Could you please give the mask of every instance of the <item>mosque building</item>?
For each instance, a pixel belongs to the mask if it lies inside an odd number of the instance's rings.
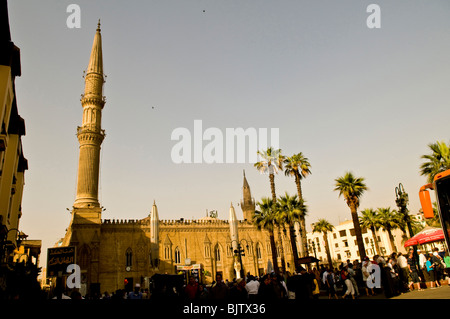
[[[250,187],[244,173],[243,182],[243,198],[240,204],[243,214],[243,220],[238,220],[233,204],[230,207],[228,220],[219,220],[215,214],[194,220],[162,220],[155,201],[151,208],[149,216],[143,219],[116,220],[102,219],[102,207],[98,199],[100,149],[106,134],[101,125],[102,112],[105,105],[103,90],[105,79],[103,68],[101,31],[99,22],[95,35],[89,62],[85,75],[85,87],[81,102],[83,108],[82,125],[76,129],[79,143],[79,157],[76,198],[71,211],[71,222],[60,245],[64,247],[71,246],[76,247],[76,264],[80,266],[82,286],[86,293],[112,292],[121,289],[130,289],[136,284],[146,287],[149,278],[155,274],[175,274],[181,271],[187,271],[208,284],[214,280],[217,273],[221,273],[224,279],[232,280],[248,273],[259,275],[265,273],[271,266],[271,250],[268,232],[256,228],[251,222],[255,207],[255,202],[251,195]],[[284,234],[282,245],[289,271],[293,271],[293,258],[290,246],[289,234]],[[281,245],[277,240],[276,245]]]

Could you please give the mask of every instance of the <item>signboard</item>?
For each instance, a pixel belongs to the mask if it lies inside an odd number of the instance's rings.
[[[60,271],[63,275],[67,274],[67,267],[71,264],[75,264],[76,247],[72,246],[67,246],[69,247],[48,248],[47,259],[47,276],[57,276]]]
[[[201,264],[195,264],[191,265],[177,265],[177,270],[186,270],[201,269]]]

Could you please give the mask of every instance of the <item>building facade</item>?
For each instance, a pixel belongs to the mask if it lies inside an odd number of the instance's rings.
[[[24,155],[22,144],[22,138],[25,134],[25,121],[19,114],[15,83],[16,77],[21,76],[21,61],[20,50],[11,39],[7,3],[1,0],[0,5],[0,132],[0,299],[29,296],[34,291],[32,283],[37,279],[40,250],[40,241],[24,241],[28,236],[19,230],[20,222],[22,215],[22,199],[25,181],[25,172],[28,168],[28,162]]]
[[[356,259],[360,259],[359,252],[352,220],[347,220],[334,227],[333,231],[327,234],[328,243],[332,260],[334,264],[345,262],[349,259],[352,261]],[[366,254],[370,259],[375,255],[379,255],[386,256],[392,254],[393,251],[407,253],[402,242],[402,230],[396,229],[391,232],[394,238],[393,247],[387,231],[380,229],[373,234],[370,229],[362,229],[362,234],[364,245],[366,250]],[[323,233],[317,233],[307,232],[308,251],[310,256],[317,256],[317,259],[326,264],[328,263],[323,235]],[[377,243],[380,251],[377,251]]]

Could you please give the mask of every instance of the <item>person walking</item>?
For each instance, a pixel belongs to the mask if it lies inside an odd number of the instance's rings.
[[[335,283],[334,276],[335,278],[334,272],[330,269],[327,268],[324,273],[323,276],[323,282],[328,294],[330,300],[331,299],[334,297],[336,299],[338,299],[338,297],[336,293]]]
[[[265,303],[266,302],[272,302],[276,300],[277,296],[274,288],[272,284],[271,279],[269,274],[267,274],[262,277],[262,281],[259,287],[258,292],[258,298],[259,302]],[[296,276],[291,277],[292,278]]]
[[[259,280],[258,282],[255,277],[249,274],[247,283],[245,286],[245,290],[246,288],[249,298],[249,302],[254,302],[257,300],[258,290],[260,286]]]
[[[189,278],[189,282],[184,289],[185,294],[187,299],[189,300],[193,300],[198,298],[199,292],[199,285],[196,281],[195,277],[194,276],[190,276]]]
[[[418,269],[414,256],[414,251],[410,249],[409,255],[407,259],[407,263],[409,274],[409,278],[412,280],[408,283],[408,287],[411,291],[415,284],[418,291],[423,291],[420,286],[420,279],[418,273]]]
[[[400,291],[402,292],[406,292],[409,285],[409,279],[410,271],[409,271],[407,258],[400,252],[399,252],[397,256],[397,262],[399,278],[399,283]]]
[[[440,286],[436,279],[435,272],[434,268],[435,266],[432,261],[433,255],[434,254],[430,253],[429,254],[427,258],[426,266],[429,277],[431,289],[434,289]]]
[[[443,264],[443,260],[441,256],[439,254],[439,250],[436,246],[433,250],[432,263],[434,264],[435,278],[439,285],[440,287],[440,281],[443,275],[443,271],[444,267]]]
[[[345,293],[342,297],[342,299],[344,299],[349,295],[351,295],[352,299],[355,299],[355,292],[352,281],[350,280],[350,276],[349,274],[346,266],[343,266],[341,272],[341,279],[343,280],[346,287],[346,289]]]
[[[355,276],[356,278],[356,273],[353,269],[353,265],[351,262],[349,265],[348,263],[347,269],[349,276],[349,278],[352,283],[355,293],[356,296],[359,296],[359,291],[357,282]]]
[[[445,271],[447,275],[447,283],[450,288],[450,256],[448,251],[445,251],[444,258],[443,258],[445,265]]]
[[[427,259],[424,253],[419,249],[417,249],[417,253],[419,257],[419,265],[418,263],[419,275],[422,277],[423,281],[424,282],[428,282],[428,274],[426,268],[426,263]]]
[[[372,263],[370,262],[369,257],[366,256],[363,260],[362,266],[361,271],[362,269],[362,278],[363,280],[366,293],[367,296],[371,295],[372,296],[376,295],[373,288],[369,288],[367,284],[367,281],[370,275],[369,271],[369,267]]]
[[[216,300],[224,300],[227,298],[229,289],[228,285],[223,281],[223,279],[222,274],[218,273],[216,275],[216,280],[215,284],[211,287],[210,291],[210,295],[211,299]]]
[[[129,292],[128,297],[128,299],[142,299],[142,292],[140,290],[140,284],[136,284],[135,287],[134,291]]]
[[[230,290],[229,293],[229,299],[231,302],[238,303],[243,303],[248,302],[248,293],[246,289],[245,290],[246,283],[245,279],[241,278],[239,278]]]

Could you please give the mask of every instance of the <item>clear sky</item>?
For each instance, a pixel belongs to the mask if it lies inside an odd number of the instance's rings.
[[[102,125],[106,132],[101,155],[100,200],[105,209],[103,219],[140,219],[148,216],[154,199],[158,206],[160,219],[199,218],[206,216],[206,210],[218,210],[220,219],[227,219],[231,201],[240,219],[243,213],[237,205],[242,197],[243,168],[255,199],[270,195],[269,178],[259,174],[252,164],[174,164],[170,153],[176,142],[170,139],[173,129],[184,127],[193,132],[194,120],[202,120],[204,128],[279,128],[281,149],[286,156],[301,152],[310,159],[312,174],[301,183],[308,208],[307,225],[323,217],[335,224],[350,218],[350,210],[334,190],[334,180],[348,171],[365,178],[369,191],[362,196],[360,208],[395,207],[395,187],[402,183],[410,198],[409,210],[415,214],[419,211],[418,189],[427,181],[419,173],[421,155],[429,153],[427,144],[440,140],[449,142],[450,88],[450,1],[268,1],[182,0],[160,1],[49,1],[9,0],[9,15],[12,39],[21,50],[22,76],[15,80],[19,113],[26,121],[26,134],[23,138],[24,153],[29,162],[23,198],[20,228],[32,239],[43,239],[43,253],[63,236],[70,221],[69,211],[75,201],[78,158],[77,126],[81,125],[82,113],[80,98],[84,88],[83,71],[87,66],[98,19],[101,19],[104,67],[107,77],[104,94],[108,100],[103,111]],[[367,5],[377,3],[381,9],[381,29],[367,28]],[[277,194],[296,193],[295,180],[278,173],[275,179]],[[66,8],[73,2],[81,7],[81,28],[68,28]]]

